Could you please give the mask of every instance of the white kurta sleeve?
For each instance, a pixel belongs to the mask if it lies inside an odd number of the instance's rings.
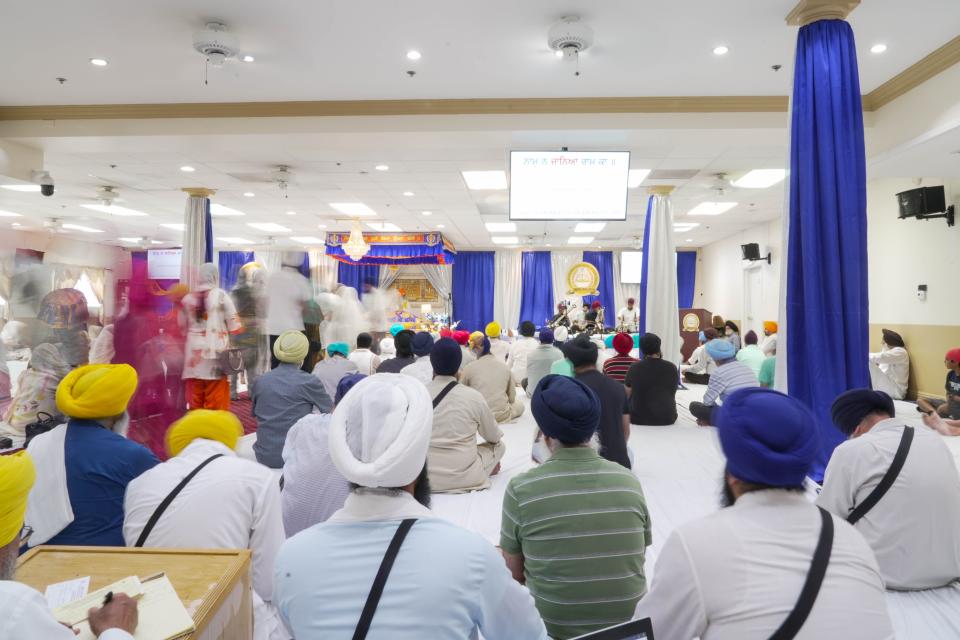
[[[512,578],[500,553],[492,546],[484,550],[486,565],[485,574],[478,603],[478,625],[483,638],[487,640],[547,640],[548,636],[543,622],[536,608],[533,598],[525,587]]]
[[[285,538],[282,516],[281,499],[278,481],[270,480],[258,498],[255,508],[250,545],[253,555],[253,588],[266,603],[272,601],[273,585],[273,569],[277,553]]]
[[[73,632],[55,619],[44,597],[37,591],[25,585],[11,581],[0,582],[0,638],[13,639],[73,640],[76,636]],[[100,640],[133,640],[133,636],[121,629],[111,629],[105,631],[99,636]]]
[[[638,603],[634,618],[651,618],[654,635],[657,640],[689,640],[702,636],[707,626],[706,614],[697,576],[693,570],[693,564],[682,538],[674,533],[667,540],[659,556],[650,590]]]

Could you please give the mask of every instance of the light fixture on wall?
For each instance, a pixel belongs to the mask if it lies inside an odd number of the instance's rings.
[[[365,242],[361,225],[359,219],[353,219],[350,235],[347,242],[343,246],[344,252],[354,261],[358,261],[368,253],[370,246]]]

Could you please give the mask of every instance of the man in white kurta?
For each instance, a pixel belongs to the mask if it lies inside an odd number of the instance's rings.
[[[511,349],[511,344],[502,339],[502,330],[500,324],[495,321],[488,324],[485,328],[485,335],[489,338],[491,347],[490,348],[491,353],[501,362],[506,362],[509,356]]]
[[[620,309],[617,315],[617,327],[622,331],[632,333],[638,331],[639,321],[639,311],[635,306],[635,298],[628,298],[626,306]]]
[[[527,358],[528,354],[539,346],[539,342],[534,336],[536,331],[536,327],[532,322],[526,321],[521,324],[520,331],[521,337],[515,342],[510,347],[506,362],[511,371],[515,384],[520,384],[527,374]]]
[[[650,592],[637,605],[636,618],[651,617],[656,640],[688,640],[697,637],[713,640],[739,640],[771,637],[795,607],[809,571],[822,526],[822,515],[803,495],[802,484],[820,446],[814,418],[800,402],[769,389],[751,388],[734,392],[723,405],[716,421],[721,447],[727,460],[724,488],[732,505],[714,514],[679,526],[661,548]],[[881,578],[873,554],[861,535],[839,517],[831,516],[834,532],[830,561],[813,607],[795,639],[893,640],[893,634]]]
[[[254,592],[255,625],[273,638],[284,638],[270,602],[273,589],[272,566],[278,550],[285,538],[281,510],[279,479],[270,469],[255,462],[237,457],[234,448],[243,428],[233,413],[214,411],[192,411],[173,424],[167,434],[167,447],[173,457],[142,475],[128,486],[125,498],[124,538],[128,546],[134,546],[157,507],[183,478],[211,456],[220,455],[201,470],[182,490],[164,512],[144,543],[145,547],[174,548],[209,548],[248,549],[252,551],[252,584]]]
[[[907,590],[937,588],[960,579],[960,478],[951,453],[939,434],[924,426],[916,425],[911,446],[903,466],[894,483],[878,503],[854,524],[871,546],[888,589]],[[832,408],[833,421],[850,439],[836,447],[830,460],[817,504],[844,519],[871,494],[890,467],[907,425],[896,417],[893,401],[884,393],[865,389],[847,391],[836,399]]]
[[[516,396],[516,386],[509,368],[497,358],[490,353],[490,340],[484,336],[479,358],[462,369],[461,382],[465,385],[479,391],[483,396],[498,422],[508,422],[522,415],[524,410],[524,405]]]
[[[869,368],[873,390],[885,392],[894,399],[901,400],[906,397],[909,378],[909,356],[902,338],[899,334],[887,329],[883,329],[882,350],[877,353],[871,353],[869,357]]]

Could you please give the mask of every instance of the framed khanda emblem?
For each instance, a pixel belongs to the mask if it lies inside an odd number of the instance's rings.
[[[599,295],[598,289],[600,281],[600,276],[598,271],[594,265],[586,262],[581,262],[573,265],[568,272],[567,276],[568,294],[582,295]]]

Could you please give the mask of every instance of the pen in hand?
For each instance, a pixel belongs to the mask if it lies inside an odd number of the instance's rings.
[[[112,591],[108,591],[104,599],[102,607],[108,605],[112,600],[114,595]]]

